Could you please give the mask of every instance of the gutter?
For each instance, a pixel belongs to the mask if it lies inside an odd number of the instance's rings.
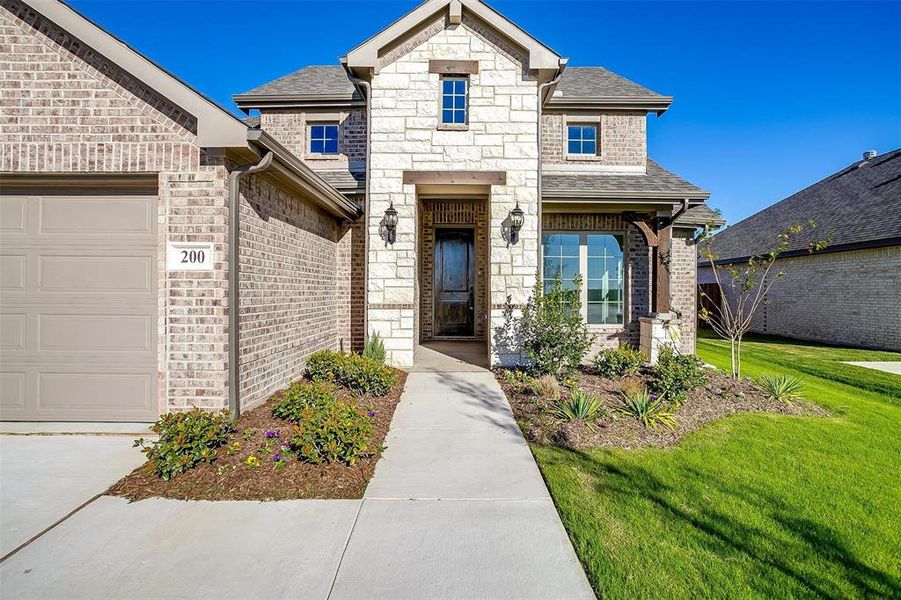
[[[561,97],[549,99],[548,106],[557,110],[574,109],[596,110],[600,109],[611,110],[640,110],[653,111],[659,116],[668,110],[673,101],[672,96],[649,96],[631,97],[613,96],[609,97],[581,98],[577,97]]]
[[[538,171],[537,192],[538,196],[537,201],[537,229],[538,269],[539,277],[543,277],[543,245],[542,241],[543,229],[543,208],[542,182],[543,178],[542,159],[542,131],[543,125],[542,121],[543,111],[543,95],[546,90],[559,83],[568,62],[568,58],[560,58],[557,72],[554,78],[538,86],[538,105],[537,110],[538,114],[537,133],[538,155]]]
[[[229,324],[228,335],[229,348],[228,352],[229,366],[228,378],[229,384],[229,408],[232,415],[236,420],[240,415],[240,382],[238,365],[239,351],[239,266],[240,220],[239,180],[243,175],[266,171],[273,165],[274,154],[271,150],[257,163],[238,167],[229,173],[228,185],[229,203],[229,245],[228,258],[229,262],[228,279]]]
[[[354,76],[349,67],[346,56],[341,58],[341,63],[346,72],[349,79],[359,89],[365,100],[366,120],[366,160],[365,183],[363,216],[364,220],[363,234],[364,238],[364,263],[363,284],[364,296],[363,325],[364,343],[369,339],[368,322],[368,292],[369,270],[369,224],[368,220],[370,216],[370,183],[372,166],[371,157],[371,134],[372,126],[371,83],[363,79]]]

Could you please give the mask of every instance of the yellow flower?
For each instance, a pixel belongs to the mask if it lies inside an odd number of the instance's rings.
[[[246,465],[252,467],[257,467],[259,464],[259,460],[256,456],[252,455],[248,456],[245,462]]]

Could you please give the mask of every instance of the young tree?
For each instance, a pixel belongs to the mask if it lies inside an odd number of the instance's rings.
[[[729,341],[731,374],[734,380],[741,378],[741,345],[743,337],[751,328],[755,314],[764,301],[772,286],[787,273],[775,266],[780,256],[790,248],[791,242],[806,231],[810,234],[816,227],[812,220],[807,223],[793,225],[779,235],[777,245],[767,253],[750,257],[746,264],[733,263],[717,264],[718,256],[715,251],[715,237],[707,239],[701,245],[701,256],[709,262],[720,297],[720,303],[708,302],[712,309],[704,307],[699,311],[699,317],[707,323],[717,335]],[[812,253],[824,249],[832,235],[830,230],[824,239],[807,243],[807,252]],[[701,291],[701,297],[712,301],[709,295]]]

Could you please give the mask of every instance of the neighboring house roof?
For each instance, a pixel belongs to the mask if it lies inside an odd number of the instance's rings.
[[[778,242],[778,236],[792,225],[813,220],[817,226],[813,232],[793,237],[788,252],[795,254],[806,253],[808,244],[824,237],[828,231],[834,230],[826,250],[832,252],[859,248],[901,244],[901,219],[898,215],[901,204],[901,149],[896,149],[867,160],[861,160],[718,233],[709,241],[720,260],[744,258],[769,252]]]
[[[268,107],[274,102],[282,101],[289,102],[300,102],[314,100],[329,100],[349,102],[363,101],[341,65],[333,66],[307,66],[243,93],[234,95],[233,99],[240,108],[255,107],[264,102]]]
[[[608,70],[602,67],[568,67],[563,73],[554,93],[548,101],[548,106],[560,108],[571,105],[590,105],[599,104],[607,108],[614,107],[652,110],[659,113],[665,111],[672,102],[672,97],[662,95]]]
[[[593,173],[585,171],[566,173],[547,173],[542,176],[542,199],[644,199],[677,200],[687,199],[701,201],[709,198],[710,194],[664,168],[649,158],[646,173]]]

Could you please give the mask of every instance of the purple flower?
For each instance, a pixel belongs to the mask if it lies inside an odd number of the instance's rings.
[[[371,410],[367,413],[368,418],[369,417],[374,417],[376,414],[376,412]]]
[[[281,459],[281,455],[279,452],[275,452],[273,456],[273,462],[279,462]]]
[[[278,431],[267,430],[265,433],[265,437],[268,439],[278,438],[279,434],[278,435]]]

